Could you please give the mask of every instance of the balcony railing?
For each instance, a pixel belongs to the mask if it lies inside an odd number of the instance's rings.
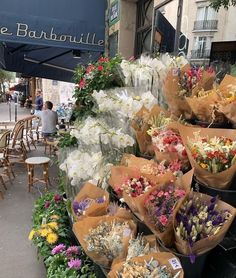
[[[203,20],[201,21],[195,21],[194,24],[194,30],[217,30],[218,22],[218,20]]]
[[[206,59],[210,57],[210,50],[192,50],[191,53],[191,59]]]

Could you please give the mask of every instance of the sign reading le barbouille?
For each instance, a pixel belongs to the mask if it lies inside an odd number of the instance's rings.
[[[71,35],[67,34],[60,34],[55,31],[53,26],[50,30],[51,31],[39,30],[33,30],[25,23],[16,23],[16,27],[15,30],[9,30],[11,29],[5,26],[0,26],[0,35],[7,36],[26,38],[28,38],[38,40],[42,40],[59,42],[63,42],[75,44],[82,44],[86,45],[103,46],[104,44],[104,40],[100,40],[96,38],[96,34],[95,33],[91,33],[81,34],[78,36]]]

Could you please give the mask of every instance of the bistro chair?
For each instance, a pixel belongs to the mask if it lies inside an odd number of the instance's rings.
[[[0,176],[0,180],[5,189],[7,189],[4,181],[3,176],[7,176],[10,182],[12,183],[11,176],[15,177],[14,173],[10,164],[9,159],[8,161],[7,150],[9,145],[10,137],[10,131],[5,131],[0,137],[0,165],[3,169],[3,171]]]
[[[32,144],[36,150],[36,148],[35,141],[33,136],[32,123],[32,118],[34,117],[28,117],[30,118],[25,118],[24,121],[24,136],[27,147],[28,147],[29,151],[31,151],[30,145]]]
[[[26,154],[27,152],[24,142],[24,128],[25,124],[24,121],[18,127],[18,128],[14,130],[14,134],[11,135],[12,137],[8,150],[8,154],[9,160],[13,160],[12,162],[23,163],[24,163],[25,160],[27,156]],[[14,160],[14,157],[15,158],[19,160]]]

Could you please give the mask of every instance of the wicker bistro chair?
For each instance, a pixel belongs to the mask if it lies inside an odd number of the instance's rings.
[[[21,125],[24,123],[24,120],[20,120],[16,122],[12,130],[10,138],[12,139],[16,131],[20,126]]]
[[[6,190],[7,188],[5,182],[3,178],[6,175],[12,184],[11,175],[11,173],[13,177],[15,177],[14,173],[8,159],[7,153],[7,149],[9,145],[10,137],[10,130],[6,131],[0,136],[0,165],[3,169],[3,172],[1,172],[0,177],[0,181]],[[1,196],[1,191],[0,194]],[[2,196],[3,198],[3,195]]]
[[[23,120],[23,123],[16,128],[18,129],[14,129],[14,134],[11,135],[12,138],[10,144],[8,148],[8,154],[9,160],[13,163],[15,162],[20,163],[24,163],[25,160],[27,156],[26,154],[27,152],[24,142],[24,128],[25,124]]]
[[[36,147],[35,142],[33,134],[32,121],[33,117],[28,117],[30,118],[25,118],[24,121],[24,138],[27,146],[29,150],[30,151],[31,151],[30,146],[32,144],[36,150]]]
[[[41,136],[40,138],[40,132],[41,118],[36,116],[33,116],[31,123],[31,128],[32,126],[31,130],[33,138],[36,136],[36,141],[37,143],[42,142],[43,142],[43,137]],[[35,139],[34,142],[35,144]],[[34,121],[34,125],[33,123]]]

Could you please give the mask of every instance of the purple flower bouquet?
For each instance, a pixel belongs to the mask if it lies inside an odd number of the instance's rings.
[[[108,192],[92,184],[88,183],[86,183],[82,188],[75,198],[74,201],[72,205],[72,210],[74,217],[76,220],[80,220],[84,216],[101,216],[106,214],[109,203],[109,196]]]
[[[224,202],[219,200],[217,197],[213,197],[196,192],[191,191],[179,205],[174,217],[175,239],[176,248],[181,253],[185,255],[189,255],[192,263],[194,263],[196,256],[203,254],[212,249],[223,240],[224,237],[235,217],[235,208]]]

